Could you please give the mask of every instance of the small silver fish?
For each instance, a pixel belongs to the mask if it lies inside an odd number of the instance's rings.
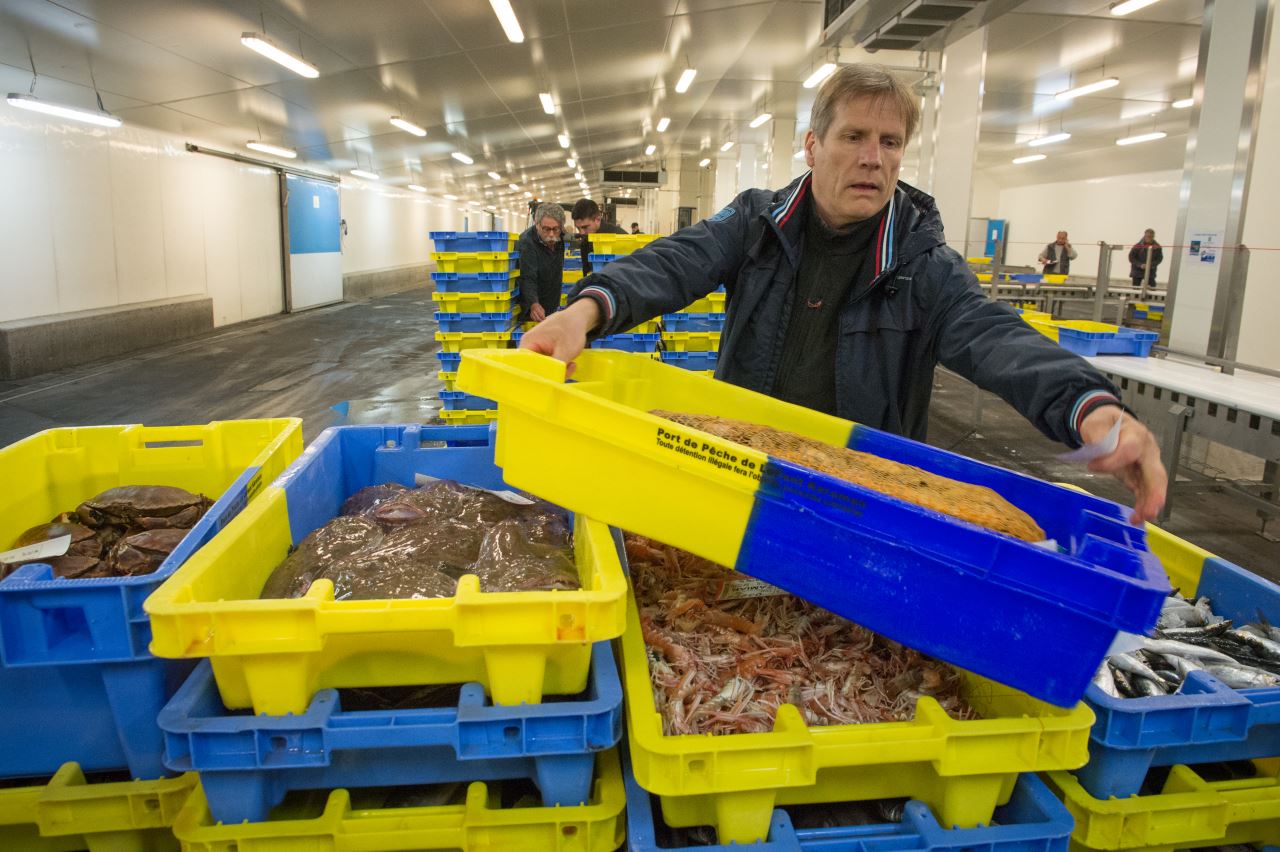
[[[1227,635],[1231,636],[1257,650],[1261,656],[1274,660],[1280,661],[1280,644],[1272,640],[1256,625],[1246,625],[1240,629],[1227,631]]]
[[[1093,678],[1093,683],[1099,687],[1106,695],[1117,698],[1121,697],[1116,685],[1109,663],[1104,661]]]
[[[1219,664],[1213,664],[1206,666],[1206,670],[1228,686],[1236,689],[1267,688],[1280,686],[1280,678],[1265,671],[1238,663],[1233,665]]]
[[[1144,641],[1144,649],[1160,654],[1181,656],[1192,660],[1214,662],[1230,665],[1238,664],[1236,660],[1227,654],[1213,649],[1171,639],[1148,639]]]
[[[1128,673],[1154,682],[1160,682],[1159,676],[1147,665],[1132,654],[1115,654],[1108,659],[1111,665]],[[1140,686],[1135,683],[1135,687],[1141,690]]]
[[[1204,667],[1198,663],[1176,654],[1163,654],[1163,658],[1171,664],[1180,677],[1184,680],[1192,671],[1203,670]]]
[[[1134,682],[1139,692],[1143,696],[1160,696],[1168,694],[1169,690],[1164,682],[1159,680],[1153,681],[1145,677],[1139,677]]]

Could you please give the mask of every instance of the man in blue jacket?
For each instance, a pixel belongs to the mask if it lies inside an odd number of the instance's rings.
[[[814,103],[804,149],[810,172],[781,191],[746,190],[715,215],[610,264],[607,271],[585,277],[570,296],[569,307],[525,334],[522,346],[571,363],[591,337],[616,333],[653,317],[679,309],[725,284],[728,310],[715,377],[784,400],[921,440],[925,437],[934,368],[938,362],[1004,398],[1044,434],[1070,446],[1100,442],[1118,420],[1122,423],[1117,449],[1089,463],[1092,470],[1114,474],[1137,495],[1133,521],[1153,519],[1163,504],[1167,480],[1152,433],[1122,409],[1114,387],[1091,365],[1029,328],[1008,306],[986,299],[962,257],[944,243],[942,225],[932,197],[898,181],[903,151],[920,118],[916,97],[899,81],[878,65],[844,65],[824,83]]]

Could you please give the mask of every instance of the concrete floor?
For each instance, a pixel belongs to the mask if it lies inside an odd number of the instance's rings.
[[[342,423],[393,423],[431,420],[439,406],[433,303],[421,289],[367,301],[348,303],[291,317],[273,317],[135,355],[12,382],[0,382],[0,446],[50,427],[123,423],[180,424],[232,418],[302,416],[305,440],[310,441],[326,427]],[[1074,483],[1104,497],[1125,501],[1125,493],[1117,482],[1055,459],[1064,449],[1043,437],[1001,400],[985,393],[980,427],[974,427],[974,386],[941,370],[935,381],[930,441],[939,446],[1048,480]],[[1229,496],[1209,493],[1181,497],[1167,526],[1174,533],[1273,580],[1280,580],[1280,544],[1262,539],[1254,510]]]

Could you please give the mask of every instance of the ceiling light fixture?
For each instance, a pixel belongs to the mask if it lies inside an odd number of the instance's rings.
[[[523,43],[524,35],[509,0],[490,0],[490,4],[502,27],[509,41],[516,43]]]
[[[500,174],[494,171],[491,171],[487,173],[490,178],[496,181],[502,180]]]
[[[805,149],[798,150],[794,156],[794,159],[804,159],[805,155],[805,151]]]
[[[1115,4],[1111,7],[1110,12],[1113,16],[1122,16],[1127,15],[1133,12],[1154,4],[1157,0],[1126,0]]]
[[[754,129],[759,127],[769,121],[772,117],[771,113],[763,112],[750,122],[749,127]]]
[[[576,168],[576,160],[573,158],[567,158],[565,162],[569,168]]]
[[[720,152],[727,152],[733,147],[734,143],[733,141],[725,141],[720,148]]]
[[[421,185],[415,184],[409,184],[407,188],[414,191],[421,193],[426,193],[427,189]]]
[[[458,196],[451,194],[445,194],[441,197],[449,201],[458,201]]]
[[[565,134],[559,134],[557,138],[559,143],[560,147],[565,149],[569,148],[570,144],[570,138]]]
[[[1046,154],[1033,154],[1012,159],[1012,164],[1024,164],[1038,161],[1046,159]]]
[[[538,94],[544,111],[547,115],[553,115],[555,112],[555,105],[551,94],[546,92]]]
[[[368,171],[360,169],[352,169],[349,173],[355,176],[370,180],[378,180],[381,178],[378,174]]]
[[[252,50],[302,76],[308,78],[315,78],[319,76],[319,70],[309,63],[280,48],[263,34],[251,32],[243,32],[240,40],[242,44]]]
[[[1060,132],[1058,133],[1040,137],[1030,140],[1027,144],[1032,147],[1037,147],[1064,141],[1071,138],[1071,134],[1066,132]]]
[[[699,161],[699,166],[704,168],[708,166],[711,162],[710,158],[705,158]]]
[[[415,136],[424,137],[427,135],[427,130],[397,115],[398,116],[392,116],[389,120],[392,125]]]
[[[648,144],[644,150],[646,156],[652,156],[656,150],[656,145],[652,144]]]
[[[455,151],[450,154],[456,160],[467,165],[473,164],[475,160],[465,153]]]
[[[815,88],[836,70],[837,66],[833,63],[824,63],[809,76],[802,84],[804,88],[809,89]]]
[[[514,183],[509,183],[508,186],[510,190],[515,191],[519,191],[519,186]]]
[[[6,99],[11,106],[48,115],[84,122],[100,126],[114,128],[122,125],[122,119],[103,110],[86,109],[42,100],[31,94],[9,93]]]
[[[533,193],[528,191],[526,191],[523,193],[526,198],[531,198],[533,197]]]
[[[670,117],[661,117],[656,126],[656,131],[659,133],[665,132],[670,124]]]
[[[1183,109],[1190,108],[1194,103],[1194,98],[1191,97],[1186,98],[1174,101],[1171,105],[1173,109]]]
[[[297,153],[295,150],[262,142],[255,140],[251,140],[246,143],[246,147],[252,150],[285,158],[292,159],[297,158]]]
[[[1162,131],[1151,132],[1123,138],[1115,140],[1117,145],[1124,146],[1146,142],[1165,138],[1168,134]]]
[[[696,69],[690,68],[686,68],[682,73],[675,86],[675,91],[682,94],[686,92],[690,87],[697,73]]]
[[[1114,87],[1119,84],[1119,79],[1115,77],[1109,77],[1092,83],[1059,92],[1054,95],[1055,99],[1060,100],[1069,100],[1096,92]]]

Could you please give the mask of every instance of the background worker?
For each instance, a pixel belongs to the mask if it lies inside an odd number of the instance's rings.
[[[632,222],[630,228],[630,232],[633,236],[640,233],[640,227],[638,222]]]
[[[1134,288],[1150,287],[1154,286],[1157,268],[1163,259],[1162,247],[1155,239],[1154,230],[1149,228],[1144,231],[1143,238],[1130,249],[1129,260],[1131,267],[1130,275]]]
[[[1118,422],[1118,445],[1089,463],[1092,471],[1112,473],[1137,495],[1133,521],[1155,518],[1164,501],[1167,479],[1152,433],[1122,408],[1113,385],[1091,365],[1033,330],[1008,306],[986,299],[962,257],[946,245],[934,199],[898,180],[904,148],[919,123],[918,98],[897,78],[879,66],[847,65],[829,77],[814,100],[804,153],[811,171],[780,191],[748,189],[715,215],[611,263],[606,270],[583,279],[571,294],[568,308],[525,334],[521,346],[572,363],[591,336],[612,334],[695,301],[726,283],[727,313],[715,377],[758,392],[920,440],[925,439],[934,369],[938,362],[1006,400],[1046,435],[1070,446],[1100,442]]]
[[[529,320],[540,322],[559,308],[563,276],[565,211],[559,204],[543,203],[536,208],[533,215],[534,224],[521,234],[516,247],[519,253],[519,288],[522,311],[521,322]]]
[[[1038,258],[1038,262],[1043,265],[1042,274],[1069,274],[1070,262],[1076,259],[1077,254],[1073,247],[1068,240],[1067,230],[1057,232],[1055,241],[1047,245]]]
[[[611,234],[627,234],[626,230],[615,224],[603,221],[603,212],[597,203],[589,198],[582,198],[574,204],[571,214],[578,237],[579,249],[581,253],[583,273],[584,277],[593,271],[589,259],[592,249],[589,235],[598,233]]]

